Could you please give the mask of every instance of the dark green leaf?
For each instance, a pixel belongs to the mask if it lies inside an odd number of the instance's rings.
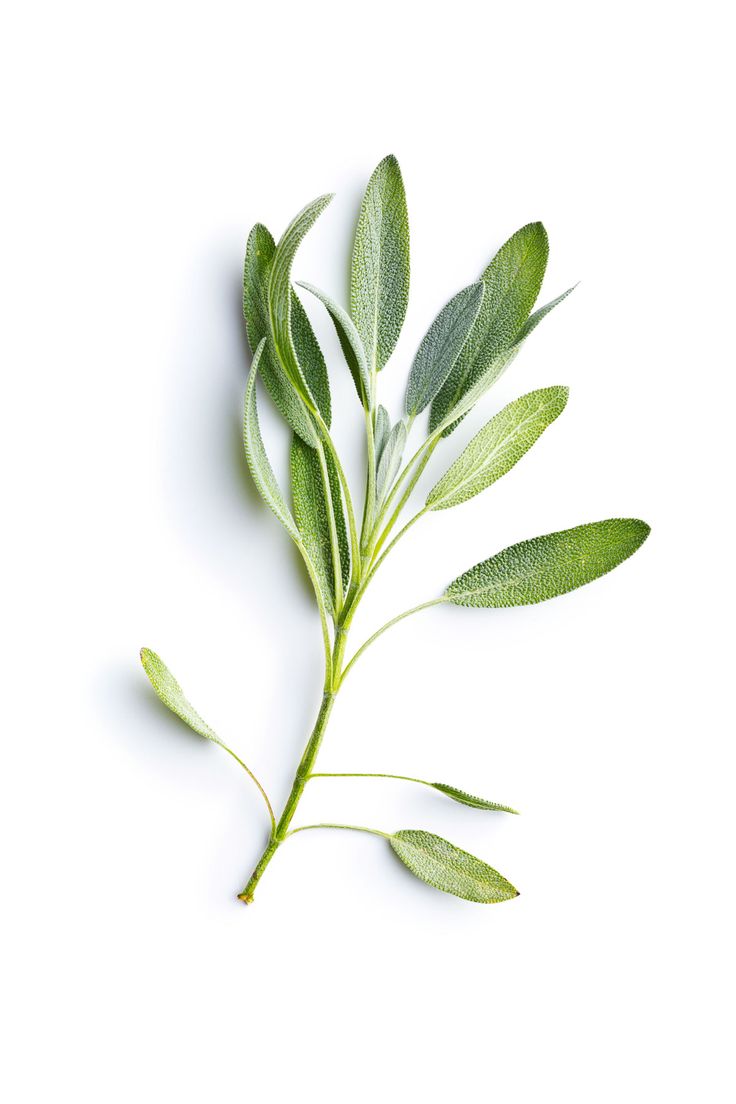
[[[481,281],[462,290],[446,304],[433,323],[424,338],[413,362],[408,383],[405,405],[407,416],[419,414],[434,398],[454,366],[477,318],[483,301],[484,285]]]
[[[418,878],[435,888],[473,902],[486,903],[495,903],[508,900],[518,896],[518,891],[497,871],[481,860],[434,834],[420,830],[402,830],[389,836],[389,843],[401,861]]]
[[[361,402],[367,409],[371,389],[370,376],[366,355],[361,338],[352,320],[345,310],[325,293],[309,283],[300,282],[299,285],[314,294],[324,305],[331,317],[347,363],[354,381]]]
[[[328,612],[332,614],[335,608],[334,600],[335,594],[333,560],[327,499],[318,449],[311,448],[294,435],[291,446],[291,477],[294,513],[304,546],[317,575]],[[345,587],[349,581],[350,555],[339,482],[333,465],[327,455],[325,462],[328,474],[332,507],[334,511],[340,557],[342,582]]]

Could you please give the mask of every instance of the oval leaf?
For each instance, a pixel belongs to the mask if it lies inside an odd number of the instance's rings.
[[[448,601],[461,606],[495,608],[533,604],[568,592],[594,580],[615,568],[639,548],[651,530],[645,522],[635,519],[609,519],[528,540],[514,545],[470,569],[451,583],[445,593]]]
[[[334,571],[328,507],[318,450],[307,446],[295,435],[292,440],[290,459],[292,491],[295,519],[307,553],[318,577],[328,612],[334,613]],[[331,506],[334,513],[340,557],[341,573],[344,588],[348,586],[350,571],[350,552],[339,480],[331,457],[327,453],[325,460],[330,484]]]
[[[429,785],[459,803],[473,808],[486,810],[506,812],[511,814],[518,815],[518,811],[510,807],[480,798],[453,787],[439,783],[429,783]]]
[[[435,888],[473,902],[496,903],[516,897],[519,892],[500,873],[481,860],[457,847],[441,837],[422,830],[401,830],[388,837],[390,845],[399,858],[415,876]]]
[[[299,285],[312,293],[323,303],[333,322],[344,355],[354,381],[361,402],[367,409],[371,388],[367,359],[361,338],[352,320],[345,310],[325,293],[309,283],[300,282]]]
[[[478,316],[484,296],[484,285],[481,281],[462,290],[447,303],[430,327],[421,344],[412,365],[407,389],[405,407],[408,416],[419,414],[434,399],[456,362]]]
[[[218,736],[205,722],[185,697],[179,684],[161,658],[150,649],[142,648],[140,654],[142,665],[159,699],[175,714],[197,734],[218,744],[222,744]]]
[[[430,492],[426,504],[433,510],[443,509],[460,504],[484,490],[510,470],[565,408],[569,390],[564,387],[552,387],[532,392],[510,403],[492,419],[470,442],[460,456]]]
[[[402,327],[408,302],[410,264],[409,257],[409,231],[405,192],[400,169],[395,157],[391,154],[379,164],[370,179],[362,203],[357,225],[353,250],[351,274],[351,314],[367,354],[369,370],[373,373],[383,368],[394,349]]]

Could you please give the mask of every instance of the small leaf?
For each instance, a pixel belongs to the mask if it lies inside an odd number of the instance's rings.
[[[321,466],[317,450],[307,446],[295,434],[292,439],[290,459],[292,492],[295,519],[309,558],[320,581],[320,589],[325,598],[325,604],[330,615],[334,612],[335,585],[329,517]],[[334,511],[340,555],[342,583],[345,587],[349,581],[350,555],[339,481],[328,454],[325,458],[329,478],[332,507]]]
[[[518,891],[499,873],[483,861],[436,835],[422,830],[401,830],[388,837],[390,845],[399,858],[415,876],[435,888],[473,902],[486,903],[496,903],[518,897]]]
[[[427,506],[434,510],[449,508],[464,502],[488,487],[512,468],[563,410],[567,402],[568,388],[552,387],[532,392],[510,403],[484,426],[470,442],[460,456],[430,492],[427,499]]]
[[[188,726],[199,735],[223,746],[221,740],[194,709],[184,695],[180,686],[166,665],[156,653],[144,647],[140,653],[142,665],[159,699]]]
[[[245,396],[243,431],[246,458],[254,481],[261,496],[294,540],[299,544],[299,534],[292,516],[284,500],[266,453],[259,426],[256,398],[256,379],[260,363],[266,344],[265,337],[258,346],[251,369]]]
[[[486,810],[506,812],[511,814],[518,815],[517,810],[507,806],[493,802],[488,801],[482,798],[471,795],[462,790],[439,783],[429,783],[433,788],[441,792],[455,801],[462,804],[473,808]]]
[[[312,293],[323,303],[333,322],[344,355],[354,381],[361,402],[367,409],[371,389],[370,376],[365,350],[359,334],[351,318],[345,310],[325,293],[309,283],[300,282],[299,285]]]
[[[370,179],[362,203],[355,234],[351,273],[351,314],[365,348],[371,373],[382,369],[394,349],[402,327],[408,302],[410,264],[408,218],[403,181],[397,159],[391,154],[379,164]]]
[[[529,317],[517,336],[514,343],[516,345],[520,345],[529,335],[543,319],[548,314],[558,305],[571,294],[577,285],[573,285],[559,296],[554,299],[533,313]]]
[[[379,507],[388,492],[398,472],[406,443],[407,437],[406,425],[402,420],[397,423],[390,432],[385,444],[381,451],[381,455],[377,470],[376,481],[376,499]]]
[[[375,460],[378,465],[384,448],[390,434],[390,418],[386,409],[380,404],[377,409],[374,436]]]
[[[419,414],[434,399],[456,362],[478,316],[484,296],[484,285],[481,281],[462,290],[447,303],[430,327],[421,344],[412,365],[407,389],[405,407],[408,416]]]
[[[650,528],[645,522],[635,519],[609,519],[542,536],[513,545],[467,571],[448,586],[445,593],[449,601],[460,606],[495,608],[533,604],[561,595],[592,581],[612,570],[635,552],[649,535]]]

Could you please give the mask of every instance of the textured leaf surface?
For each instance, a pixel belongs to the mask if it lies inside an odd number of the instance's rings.
[[[294,540],[299,542],[299,535],[293,518],[284,500],[266,453],[259,425],[256,396],[256,379],[266,342],[265,337],[258,346],[251,369],[245,396],[243,431],[246,458],[255,484],[261,496]]]
[[[335,592],[333,563],[328,508],[319,457],[316,450],[306,445],[295,435],[292,440],[290,458],[292,493],[295,519],[308,555],[318,577],[328,612],[333,614]],[[328,455],[326,461],[330,485],[330,490],[337,531],[343,585],[347,586],[349,580],[350,556],[343,505],[338,477]]]
[[[405,406],[406,412],[410,416],[421,412],[433,399],[442,386],[456,362],[478,316],[484,296],[484,285],[481,281],[462,290],[447,303],[430,327],[421,344],[412,365],[407,389]]]
[[[485,489],[511,469],[562,411],[567,401],[568,389],[563,387],[553,387],[531,392],[510,403],[492,419],[470,442],[460,456],[430,492],[426,504],[434,510],[448,508],[462,503]]]
[[[505,812],[518,815],[517,810],[510,807],[480,798],[458,789],[441,783],[430,783],[431,786],[457,802],[473,808],[487,810]]]
[[[374,432],[374,442],[376,463],[379,463],[384,448],[390,434],[391,427],[390,422],[390,418],[387,411],[383,406],[379,405],[376,414],[376,420]]]
[[[527,540],[514,545],[470,569],[450,584],[445,593],[452,603],[462,606],[494,608],[532,604],[563,594],[592,581],[610,571],[634,553],[648,536],[650,529],[646,523],[637,519],[610,519]]]
[[[407,438],[406,424],[400,420],[390,432],[382,450],[377,470],[376,483],[376,496],[379,506],[390,488],[398,472],[405,447]]]
[[[517,336],[514,343],[516,345],[520,345],[544,318],[558,305],[570,295],[577,285],[573,286],[551,301],[533,313],[527,320]]]
[[[220,740],[216,734],[191,705],[185,696],[179,684],[161,658],[150,649],[142,648],[140,654],[142,665],[159,699],[175,714],[196,733],[205,738],[221,744]]]
[[[323,303],[333,322],[344,355],[354,381],[358,395],[364,406],[368,405],[371,387],[370,376],[366,354],[359,333],[348,313],[328,295],[309,283],[300,282],[300,286],[311,292]]]
[[[372,372],[379,370],[385,365],[397,342],[405,316],[408,300],[410,263],[408,218],[403,181],[397,159],[391,154],[379,164],[370,179],[363,199],[356,230],[351,267],[351,313],[367,354],[369,367]]]
[[[463,395],[514,342],[526,321],[539,293],[548,257],[548,239],[543,225],[537,222],[529,224],[518,231],[503,245],[487,267],[482,276],[485,292],[478,318],[469,338],[454,367],[432,405],[430,416],[430,430],[436,429]],[[446,434],[455,429],[456,422],[447,428]]]
[[[499,873],[483,861],[436,835],[422,830],[402,830],[389,837],[390,845],[399,858],[415,876],[435,888],[470,901],[485,903],[496,903],[518,896],[518,891]]]

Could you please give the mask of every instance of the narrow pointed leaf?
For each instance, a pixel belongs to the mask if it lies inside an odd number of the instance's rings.
[[[331,398],[328,372],[325,360],[310,321],[302,304],[292,288],[291,295],[291,335],[298,362],[306,380],[308,388],[325,423],[329,427],[331,423]]]
[[[592,581],[612,570],[635,552],[648,536],[651,527],[637,519],[610,519],[531,539],[514,545],[470,569],[451,583],[445,593],[448,601],[461,606],[495,608],[533,604],[561,595]]]
[[[387,411],[383,406],[379,405],[376,414],[376,420],[374,432],[374,443],[376,464],[379,463],[384,448],[390,434],[391,427],[390,422],[390,418]]]
[[[400,169],[396,158],[390,155],[379,164],[370,179],[363,199],[356,230],[351,267],[351,314],[366,351],[370,371],[375,372],[383,368],[394,349],[402,327],[408,302],[410,264],[409,255],[409,231],[405,192]]]
[[[460,456],[430,492],[427,499],[427,506],[434,510],[449,508],[464,502],[485,489],[509,471],[532,446],[550,424],[559,416],[567,403],[568,389],[564,387],[551,387],[529,393],[510,403],[484,426],[470,442]]]
[[[303,543],[320,582],[320,586],[328,612],[333,614],[335,593],[333,560],[328,508],[318,451],[306,445],[295,435],[292,440],[290,458],[291,478],[294,514]],[[330,485],[331,507],[334,511],[340,555],[342,583],[345,587],[349,579],[350,557],[342,499],[337,475],[327,455],[326,460]]]
[[[438,836],[422,830],[402,830],[389,836],[389,843],[400,860],[416,877],[435,888],[473,902],[486,903],[498,903],[518,896],[518,892],[513,885],[498,872],[486,863]]]
[[[514,345],[520,345],[544,318],[558,305],[570,295],[577,285],[574,285],[560,295],[531,314],[515,339]]]
[[[376,480],[376,496],[379,507],[388,492],[398,472],[406,443],[407,437],[406,424],[400,420],[392,429],[381,452],[380,460],[378,464]]]
[[[157,654],[148,648],[142,648],[140,655],[142,665],[157,695],[163,704],[199,735],[223,746],[222,741],[191,705],[185,696],[179,684],[165,664]]]
[[[346,311],[330,297],[312,284],[300,282],[299,285],[312,293],[323,303],[333,322],[342,349],[362,404],[367,408],[370,392],[370,375],[365,350],[359,334],[352,320]]]
[[[518,815],[518,811],[510,807],[480,798],[453,787],[440,783],[429,783],[432,787],[459,803],[477,809],[505,812],[511,814]]]
[[[266,342],[265,337],[258,346],[251,369],[245,396],[243,431],[246,458],[255,484],[261,496],[294,540],[299,544],[299,534],[293,518],[284,500],[266,453],[259,425],[256,396],[256,379]]]
[[[539,293],[548,257],[548,239],[543,224],[536,222],[521,228],[501,247],[482,275],[485,292],[478,318],[469,338],[448,378],[433,402],[430,417],[430,431],[436,429],[462,397],[513,344],[527,320]],[[457,420],[444,431],[445,436],[455,428]]]
[[[412,365],[406,395],[405,409],[408,416],[419,414],[432,401],[442,386],[456,362],[478,316],[484,296],[484,285],[481,281],[462,290],[447,303],[430,327],[421,344]]]

